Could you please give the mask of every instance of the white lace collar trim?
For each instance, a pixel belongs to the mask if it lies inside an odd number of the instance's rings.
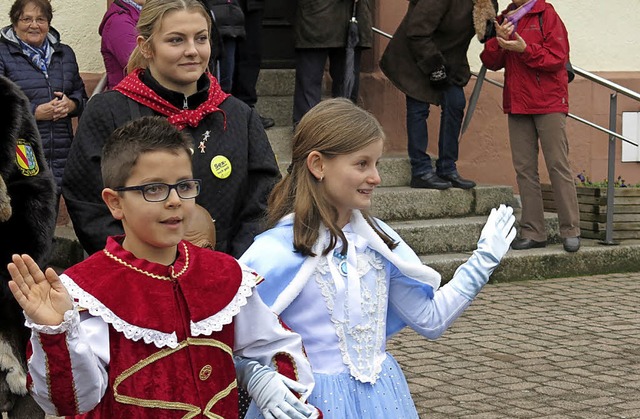
[[[113,326],[116,331],[121,333],[129,340],[136,341],[143,339],[145,343],[149,344],[153,343],[156,347],[161,348],[165,347],[176,348],[178,344],[176,332],[167,333],[131,324],[120,318],[96,298],[82,289],[67,274],[63,274],[59,277],[73,298],[78,300],[78,305],[88,310],[90,314],[101,318],[107,323]],[[256,274],[244,265],[240,264],[242,269],[242,280],[238,291],[229,304],[220,311],[209,317],[197,322],[190,322],[190,331],[193,336],[208,335],[216,331],[220,331],[226,325],[231,323],[234,317],[247,302],[247,298],[251,295],[256,284]]]
[[[361,236],[368,241],[368,246],[383,256],[399,269],[405,275],[419,282],[432,286],[434,291],[439,289],[441,277],[439,273],[426,265],[407,262],[391,251],[365,220],[360,211],[354,209],[350,222],[353,232]],[[319,263],[322,252],[328,243],[329,237],[328,229],[321,222],[318,239],[312,248],[312,252],[318,256],[307,257],[299,270],[284,290],[276,299],[270,308],[279,316],[301,292]],[[282,218],[280,222],[286,222],[293,218],[293,213]]]

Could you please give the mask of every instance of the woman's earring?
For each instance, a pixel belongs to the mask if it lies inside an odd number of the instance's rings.
[[[318,180],[320,182],[322,182],[324,178],[324,174],[323,176],[322,174]]]

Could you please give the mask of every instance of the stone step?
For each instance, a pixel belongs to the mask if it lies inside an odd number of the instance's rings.
[[[410,181],[411,171],[409,159],[407,157],[389,156],[383,156],[379,163],[378,168],[382,181],[382,186],[408,186]],[[291,144],[293,132],[291,126],[276,126],[266,130],[267,136],[278,161],[280,167],[283,174],[291,160]]]
[[[278,161],[281,165],[285,164],[288,165],[291,159],[291,148],[292,134],[293,134],[291,126],[275,126],[266,130],[267,136]]]
[[[256,104],[256,108],[261,116],[273,118],[276,126],[288,127],[289,131],[291,131],[292,122],[293,96],[261,96]],[[271,127],[267,132],[271,130]]]
[[[478,240],[482,229],[486,222],[488,216],[470,216],[459,218],[443,218],[426,220],[392,221],[388,223],[418,255],[428,255],[449,253],[470,252],[476,249]],[[545,213],[546,229],[550,243],[560,243],[557,215],[553,213]],[[519,219],[520,210],[516,208],[516,219]]]
[[[516,251],[510,250],[492,275],[491,281],[495,283],[525,280],[540,280],[553,278],[633,272],[640,266],[640,240],[626,240],[615,246],[602,245],[596,240],[582,239],[582,247],[577,253],[568,253],[563,250],[557,234],[552,231],[557,228],[557,220],[547,214],[547,224],[551,240],[549,245],[545,248]],[[457,225],[450,220],[438,220],[422,221],[414,225],[410,222],[389,222],[420,256],[421,261],[442,274],[444,284],[452,277],[456,269],[467,260],[473,251],[486,217],[466,217],[456,221],[466,220],[467,225]],[[56,238],[51,260],[52,265],[63,269],[81,261],[84,257],[83,251],[70,226],[59,226],[56,230]]]
[[[295,69],[261,69],[259,75],[256,88],[259,99],[266,96],[293,96],[295,84]]]
[[[260,71],[256,88],[258,96],[258,100],[256,107],[262,116],[273,118],[277,126],[288,127],[291,131],[292,119],[293,97],[295,82],[295,70],[287,69],[264,69]]]
[[[580,251],[573,253],[565,252],[560,243],[548,245],[544,248],[515,251],[510,249],[503,259],[500,265],[493,273],[490,280],[493,283],[509,282],[525,280],[535,280],[616,273],[637,272],[640,265],[640,241],[634,240],[626,240],[615,246],[603,245],[598,241],[589,239],[582,239]],[[443,278],[443,283],[449,281],[458,267],[468,259],[471,253],[445,253],[420,256],[422,262],[440,272]]]
[[[480,185],[470,190],[451,188],[447,190],[416,189],[405,186],[377,188],[372,201],[372,213],[379,218],[386,221],[414,220],[444,218],[453,218],[478,215],[487,215],[491,209],[501,204],[506,204],[516,207],[518,206],[511,187],[490,185]]]

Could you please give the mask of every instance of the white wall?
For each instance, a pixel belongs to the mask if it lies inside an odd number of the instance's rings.
[[[640,71],[640,0],[550,0],[563,19],[569,32],[571,47],[571,59],[574,64],[589,71]],[[77,54],[81,72],[100,72],[104,70],[99,50],[99,37],[97,29],[106,7],[106,0],[52,0],[54,11],[54,18],[52,24],[62,35],[62,41],[72,47]],[[478,57],[482,47],[478,42],[473,41],[469,55],[473,68],[477,70],[481,66]],[[8,13],[13,0],[0,0],[0,24],[4,26],[9,24]],[[509,0],[498,0],[502,10],[509,4]],[[405,8],[404,0],[377,0],[381,2],[402,2]]]
[[[53,8],[53,15],[52,26],[61,33],[61,39],[63,43],[70,45],[76,54],[81,72],[103,72],[104,68],[100,51],[100,37],[96,31],[106,9],[106,0],[51,0]],[[4,27],[10,24],[8,13],[14,0],[0,0],[0,25]]]
[[[640,71],[640,0],[548,0],[554,7],[563,20],[568,31],[571,50],[571,61],[575,65],[589,71]],[[482,46],[476,41],[472,41],[469,57],[472,68],[477,70],[481,64],[478,55],[482,50]],[[501,11],[508,6],[510,0],[499,0]]]

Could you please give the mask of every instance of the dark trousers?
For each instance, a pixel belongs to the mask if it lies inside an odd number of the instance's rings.
[[[257,103],[257,97],[256,86],[260,70],[262,54],[262,20],[264,13],[264,9],[258,9],[249,11],[245,9],[245,29],[246,35],[244,39],[238,39],[236,46],[236,56],[234,76],[232,90],[233,95],[247,104],[252,107]]]
[[[235,51],[237,42],[237,38],[227,37],[223,38],[224,53],[219,63],[220,67],[219,72],[219,83],[223,91],[227,93],[231,93],[235,66]]]
[[[451,85],[442,91],[441,102],[441,113],[438,144],[438,158],[436,162],[436,173],[440,175],[449,175],[457,171],[456,165],[459,150],[458,142],[466,101],[462,87]],[[411,163],[412,177],[419,177],[432,171],[432,164],[431,159],[427,152],[428,140],[427,119],[429,115],[429,103],[406,96],[406,119],[408,139],[408,153]]]
[[[332,97],[343,97],[343,92],[345,69],[345,61],[346,53],[345,48],[314,48],[312,49],[296,49],[296,67],[293,112],[294,127],[306,113],[314,106],[320,102],[322,93],[322,83],[326,61],[329,59],[329,71],[332,81]],[[359,75],[360,67],[361,49],[356,48],[354,52],[354,74]],[[359,77],[355,77],[352,93],[349,98],[355,103],[358,97]]]

